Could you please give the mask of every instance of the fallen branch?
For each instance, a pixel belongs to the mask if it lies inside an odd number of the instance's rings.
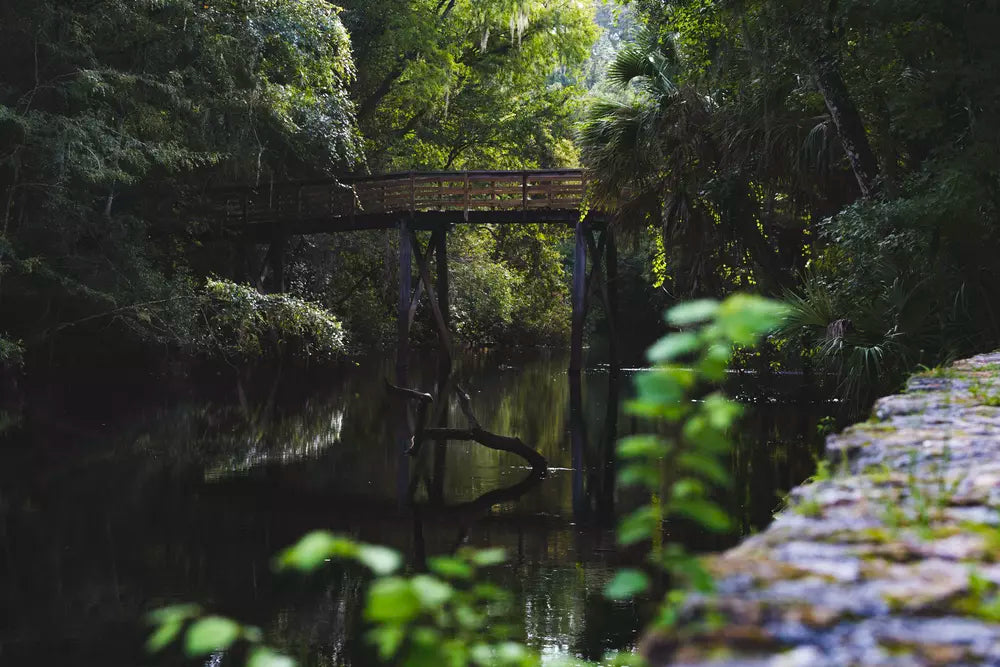
[[[469,429],[445,428],[430,428],[424,429],[422,434],[425,438],[440,441],[454,440],[459,441],[473,441],[494,450],[503,451],[515,454],[525,459],[532,467],[533,472],[541,474],[547,470],[547,460],[538,452],[516,437],[501,436],[484,430],[477,426]]]
[[[415,400],[428,404],[433,403],[433,397],[431,394],[411,389],[398,386],[391,383],[386,379],[385,383],[388,389],[404,398]]]

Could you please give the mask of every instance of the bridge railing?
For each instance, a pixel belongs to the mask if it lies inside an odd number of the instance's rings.
[[[370,177],[348,177],[335,181],[307,181],[264,185],[257,188],[227,188],[211,193],[211,207],[228,223],[256,224],[290,220],[331,219],[352,219],[364,215],[406,214],[419,212],[496,211],[579,210],[584,203],[587,187],[587,174],[583,169],[559,170],[424,172],[412,172]]]

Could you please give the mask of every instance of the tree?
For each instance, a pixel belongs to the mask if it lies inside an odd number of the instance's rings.
[[[183,315],[176,309],[157,319],[127,305],[151,302],[180,304],[198,273],[228,270],[216,257],[198,266],[196,229],[189,229],[175,204],[206,184],[329,172],[359,160],[360,144],[348,91],[354,72],[348,36],[333,7],[322,0],[241,0],[237,2],[170,0],[85,4],[64,0],[13,0],[0,6],[0,40],[8,53],[0,67],[0,263],[6,270],[0,302],[4,318],[19,325],[14,334],[37,340],[72,321],[108,311],[112,320],[141,335],[170,338]]]

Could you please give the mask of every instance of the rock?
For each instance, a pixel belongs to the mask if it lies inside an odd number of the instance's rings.
[[[975,609],[1000,597],[1000,495],[1000,406],[992,405],[1000,395],[1000,352],[961,361],[945,372],[917,376],[908,381],[906,394],[882,398],[873,409],[873,420],[851,427],[827,441],[828,456],[840,472],[831,479],[799,487],[790,493],[788,506],[767,529],[728,552],[705,559],[707,567],[718,578],[714,597],[691,596],[682,616],[698,620],[711,610],[727,620],[722,630],[696,626],[676,635],[648,635],[641,649],[654,665],[678,664],[786,667],[840,665],[1000,665],[1000,626]],[[973,571],[989,589],[970,585]]]

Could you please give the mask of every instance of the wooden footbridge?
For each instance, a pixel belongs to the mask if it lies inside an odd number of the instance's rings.
[[[602,300],[612,326],[612,359],[616,358],[615,340],[617,262],[614,235],[604,214],[586,209],[588,174],[583,170],[513,171],[410,172],[377,176],[347,177],[334,180],[273,183],[254,188],[236,187],[213,190],[206,205],[213,224],[221,225],[228,234],[237,233],[250,244],[269,244],[267,259],[277,290],[284,287],[284,258],[289,237],[363,230],[399,229],[398,363],[400,379],[405,377],[410,328],[420,299],[426,293],[444,351],[450,350],[450,329],[447,233],[456,224],[523,224],[554,223],[571,225],[576,229],[572,289],[573,312],[571,370],[582,369],[583,325],[591,297]],[[432,232],[425,250],[416,231]],[[430,254],[436,258],[436,280],[431,281]],[[414,259],[420,276],[414,286],[412,277]]]

